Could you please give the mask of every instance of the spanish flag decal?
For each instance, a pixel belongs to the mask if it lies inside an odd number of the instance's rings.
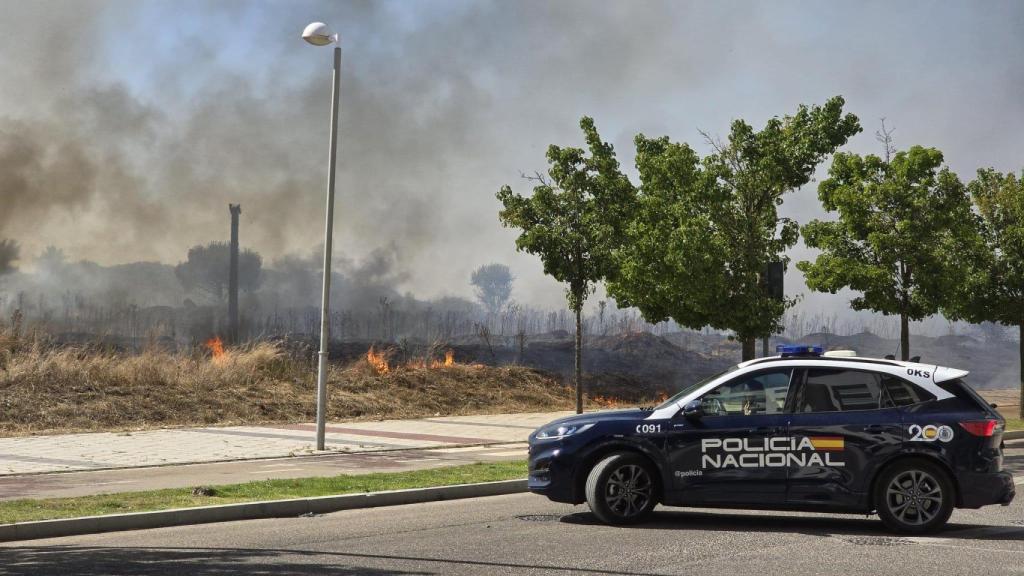
[[[816,451],[844,451],[844,437],[820,436],[818,437],[809,437],[810,440],[813,446]]]

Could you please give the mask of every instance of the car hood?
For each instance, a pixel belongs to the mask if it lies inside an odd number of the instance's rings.
[[[643,419],[652,412],[650,410],[634,409],[621,409],[579,414],[574,415],[555,420],[548,423],[537,429],[566,424],[583,424],[601,422]]]

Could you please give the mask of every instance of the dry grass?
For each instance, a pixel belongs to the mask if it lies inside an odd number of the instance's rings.
[[[273,344],[265,343],[229,350],[222,358],[214,359],[202,351],[189,356],[154,350],[133,355],[85,347],[54,347],[39,339],[0,339],[0,435],[79,431],[128,430],[169,426],[309,422],[315,418],[315,369],[311,362],[291,357]],[[524,367],[455,366],[427,368],[399,367],[382,376],[363,360],[346,367],[332,367],[330,374],[330,420],[353,419],[412,418],[439,415],[539,411],[572,409],[571,395],[556,378]]]

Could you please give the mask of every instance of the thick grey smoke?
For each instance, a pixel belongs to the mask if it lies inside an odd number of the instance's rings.
[[[146,258],[174,263],[193,244],[223,238],[226,229],[225,204],[232,200],[244,203],[243,242],[273,257],[314,245],[322,227],[325,139],[326,75],[297,84],[270,82],[209,62],[210,51],[195,47],[167,70],[147,70],[163,93],[179,92],[199,75],[200,82],[179,95],[186,103],[132,88],[138,78],[92,77],[85,72],[105,66],[104,55],[115,29],[109,22],[112,11],[147,12],[142,4],[96,3],[78,13],[75,22],[58,22],[56,28],[77,31],[62,51],[48,50],[50,57],[13,65],[24,113],[0,119],[0,183],[5,209],[0,212],[0,234],[17,238],[31,254],[52,243],[63,247],[71,258],[90,258],[107,264]],[[387,207],[348,203],[341,199],[341,209],[358,217],[345,228],[358,234],[383,233],[382,241],[363,243],[357,250],[395,242],[411,246],[426,233],[423,202],[414,196]],[[356,142],[369,142],[379,132],[398,134],[406,125],[417,131],[408,106],[398,106],[385,89],[375,91],[381,100],[361,95],[360,81],[346,84],[346,100],[377,119],[373,122],[346,122],[344,134]],[[424,169],[412,151],[377,151],[389,159],[372,162],[361,146],[349,145],[343,166],[346,176],[362,165],[360,187],[393,190],[412,177],[401,166]],[[39,29],[66,9],[65,3],[10,6],[6,26]],[[16,34],[1,53],[11,55],[45,47],[44,41]],[[277,21],[281,9],[268,7],[260,19],[267,23]],[[278,34],[304,49],[291,28]],[[323,54],[304,52],[290,55],[308,61]],[[288,68],[285,57],[267,63],[273,68]],[[343,177],[342,192],[354,190],[351,177]],[[417,129],[428,133],[437,127],[428,124]],[[200,45],[224,39],[199,38]]]
[[[318,257],[309,250],[322,241],[331,53],[302,44],[297,34],[309,20],[326,20],[340,29],[345,47],[336,249],[353,264],[354,282],[430,296],[448,293],[471,295],[467,280],[472,269],[491,260],[509,264],[518,280],[514,299],[550,306],[561,303],[562,290],[543,276],[535,258],[514,252],[512,232],[497,225],[494,192],[503,183],[526,189],[517,174],[544,168],[543,152],[549,143],[579,144],[578,117],[591,114],[629,167],[634,133],[663,134],[701,146],[697,128],[723,134],[736,116],[760,126],[767,118],[840,93],[868,128],[883,115],[897,127],[897,145],[937,145],[964,178],[983,165],[1019,170],[1024,132],[1008,129],[1023,113],[1024,71],[1014,64],[1024,56],[1024,6],[1018,3],[860,3],[852,4],[563,1],[559,2],[180,2],[0,0],[0,236],[20,241],[23,255],[38,255],[48,244],[62,247],[69,260],[89,259],[108,266],[141,260],[175,264],[194,245],[227,238],[227,203],[242,203],[242,242],[281,269]],[[784,210],[802,222],[820,215],[813,186],[787,199]],[[844,297],[810,295],[803,306],[845,309]],[[870,128],[850,146],[857,151],[876,151]],[[386,271],[374,265],[376,249],[390,254]],[[789,275],[789,293],[804,292],[800,275]],[[316,280],[288,290],[315,293]]]

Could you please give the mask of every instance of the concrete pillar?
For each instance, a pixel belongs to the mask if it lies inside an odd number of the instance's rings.
[[[239,285],[239,218],[241,211],[239,204],[229,204],[231,219],[230,264],[228,299],[229,332],[228,336],[230,343],[237,343],[239,336],[239,316],[238,307]]]

